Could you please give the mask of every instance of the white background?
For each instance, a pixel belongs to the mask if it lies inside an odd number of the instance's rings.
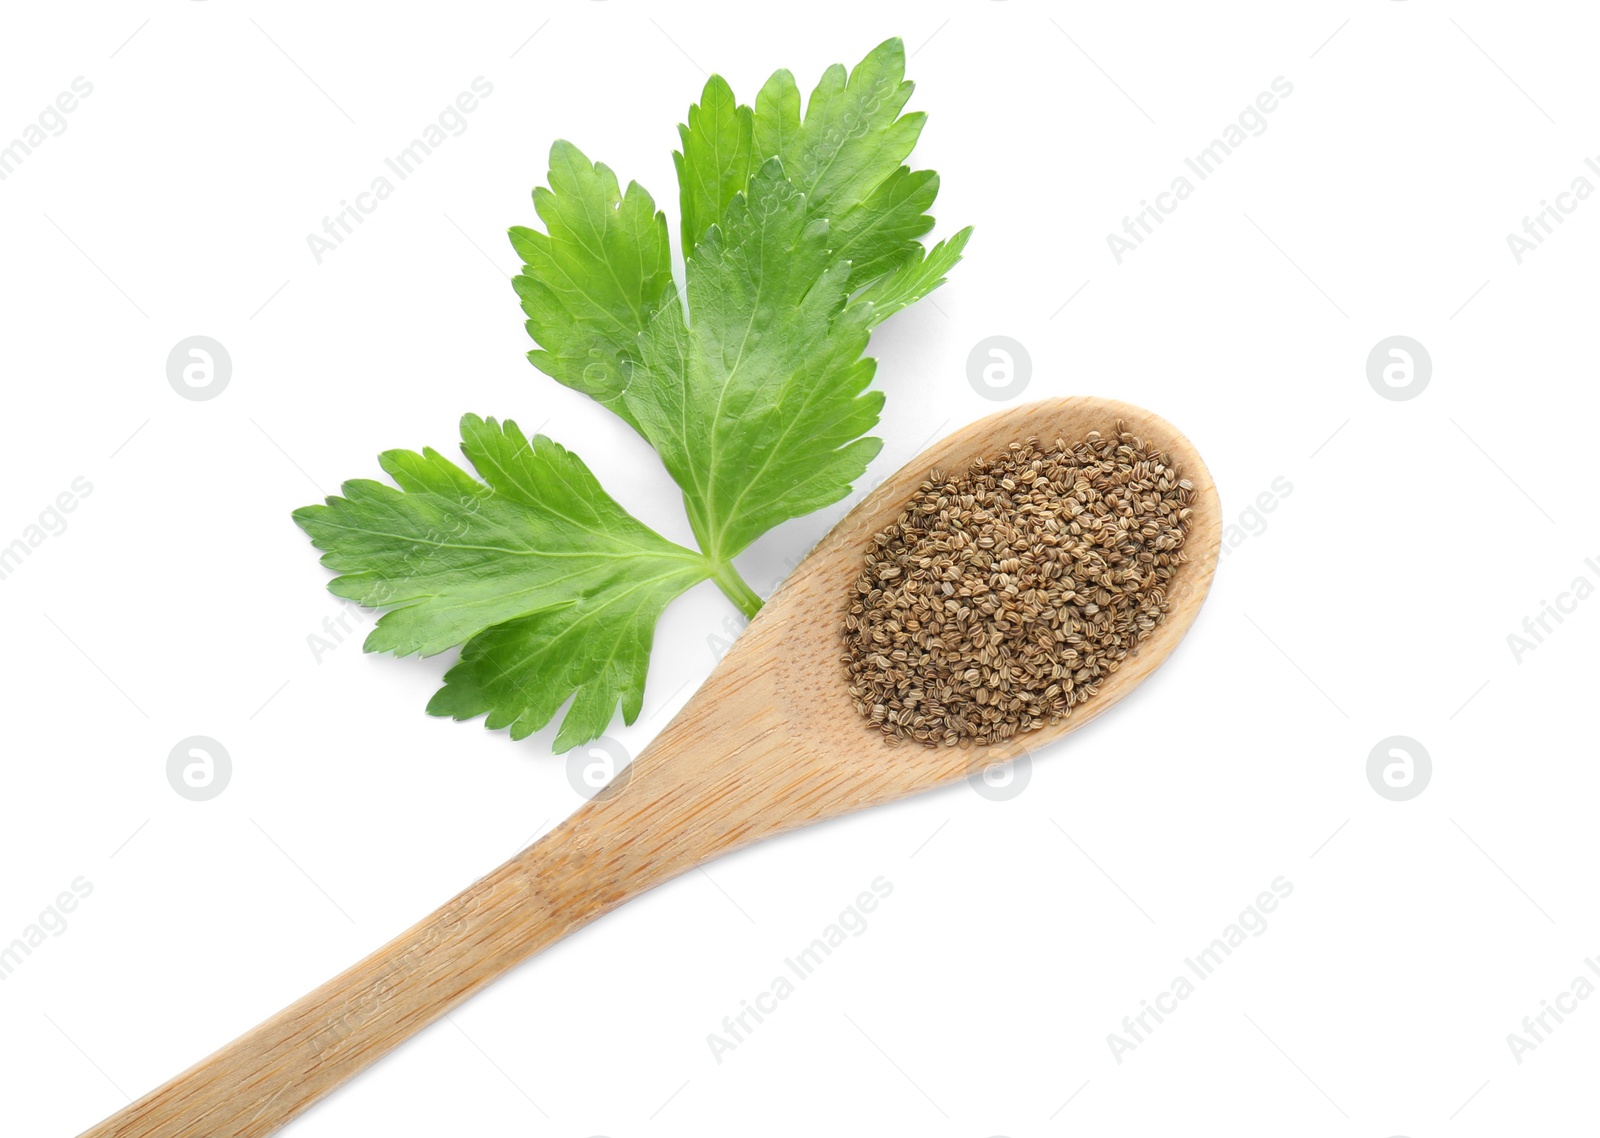
[[[964,784],[756,847],[659,889],[525,965],[292,1125],[293,1135],[481,1133],[542,1135],[1227,1133],[1331,1135],[1570,1133],[1592,1117],[1600,999],[1590,999],[1517,1064],[1505,1039],[1600,954],[1592,708],[1600,601],[1586,600],[1518,663],[1506,639],[1600,557],[1595,513],[1593,312],[1600,202],[1587,201],[1519,265],[1505,240],[1600,154],[1595,16],[1584,6],[1355,2],[1114,7],[992,3],[289,5],[175,2],[11,7],[1,30],[0,142],[18,134],[79,75],[94,91],[0,186],[5,396],[0,545],[10,542],[80,475],[94,491],[0,588],[8,666],[0,830],[0,943],[20,934],[80,875],[94,892],[0,987],[0,1131],[72,1136],[309,990],[503,860],[579,802],[547,732],[524,742],[422,713],[448,661],[363,656],[353,640],[316,661],[306,639],[340,609],[290,511],[365,475],[386,447],[451,447],[462,411],[512,417],[577,449],[628,508],[672,538],[689,540],[677,495],[642,442],[606,412],[529,367],[504,229],[529,223],[549,141],[564,136],[648,188],[675,220],[674,127],[713,68],[746,100],[781,65],[809,88],[824,67],[901,34],[929,123],[916,159],[943,174],[938,236],[975,223],[969,254],[943,290],[876,333],[886,445],[869,478],[895,470],[931,438],[996,408],[968,383],[967,354],[987,335],[1014,336],[1033,358],[1026,398],[1082,393],[1122,397],[1168,416],[1205,454],[1233,520],[1280,476],[1294,489],[1222,563],[1209,605],[1170,664],[1112,715],[1035,757],[1023,793],[995,802]],[[731,606],[707,583],[674,605],[661,626],[641,720],[612,736],[635,753],[710,672]],[[895,887],[869,924],[719,1065],[705,1040],[880,874]],[[341,247],[316,264],[305,239],[480,75],[494,93]],[[1106,1040],[1280,874],[1295,886],[1269,923],[1119,1064]],[[1294,93],[1138,250],[1116,263],[1105,240],[1280,75]],[[1432,755],[1433,780],[1410,802],[1388,802],[1367,783],[1367,753],[1389,735],[1411,736]],[[196,733],[224,743],[235,770],[219,798],[195,804],[167,785],[168,750]],[[164,375],[171,346],[198,333],[227,346],[232,383],[211,402],[180,399]],[[1366,380],[1368,351],[1395,333],[1427,346],[1432,383],[1409,402],[1380,398]],[[775,530],[740,561],[763,593],[849,503]]]

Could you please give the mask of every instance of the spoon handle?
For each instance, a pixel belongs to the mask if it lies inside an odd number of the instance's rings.
[[[82,1138],[249,1138],[270,1133],[519,962],[662,879],[659,862],[634,860],[590,818],[580,827],[582,811],[379,950],[149,1094],[84,1133]]]

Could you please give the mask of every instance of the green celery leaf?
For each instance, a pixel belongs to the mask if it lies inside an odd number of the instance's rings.
[[[477,479],[434,450],[386,452],[379,460],[396,486],[366,479],[346,482],[341,497],[296,511],[293,517],[323,552],[322,564],[342,574],[328,584],[332,592],[371,607],[389,608],[366,640],[365,650],[430,655],[465,642],[467,648],[429,710],[462,718],[488,712],[492,728],[511,724],[518,739],[544,726],[569,697],[575,697],[556,741],[559,750],[602,734],[620,700],[628,723],[640,710],[652,628],[670,600],[712,573],[705,557],[667,541],[628,514],[603,489],[581,460],[543,435],[529,441],[515,424],[468,415],[462,419],[462,450],[478,473]]]
[[[934,223],[926,214],[937,191],[937,178],[930,172],[913,172],[903,165],[915,145],[927,117],[922,112],[900,115],[914,87],[904,79],[905,55],[902,42],[894,37],[877,46],[848,75],[841,64],[829,67],[807,101],[802,121],[798,88],[791,73],[779,70],[768,81],[756,100],[754,130],[757,161],[779,156],[789,177],[806,196],[808,217],[829,220],[840,255],[854,260],[850,287],[861,288],[898,263]]]
[[[871,305],[846,306],[850,265],[833,257],[828,222],[810,219],[806,197],[786,177],[780,159],[767,160],[687,262],[688,324],[678,304],[664,304],[641,344],[641,358],[623,402],[680,486],[701,550],[715,562],[726,562],[768,528],[844,498],[882,444],[861,436],[875,425],[884,397],[868,390],[875,364],[862,356],[869,337]]]
[[[932,171],[913,171],[902,165],[882,183],[862,205],[831,224],[836,256],[852,262],[852,287],[877,280],[896,268],[910,255],[922,250],[918,239],[933,227],[934,219],[925,211],[933,205],[939,186],[938,175]]]
[[[754,151],[760,161],[789,154],[801,132],[802,97],[794,76],[786,69],[781,69],[771,76],[758,93],[754,109],[753,138]]]
[[[917,245],[895,269],[852,299],[852,306],[865,303],[871,307],[869,323],[874,326],[925,296],[944,282],[945,276],[959,260],[972,231],[970,225],[926,252]]]
[[[602,735],[615,714],[620,694],[624,721],[632,724],[640,712],[654,629],[665,606],[682,587],[667,579],[646,577],[624,582],[601,598],[517,618],[489,628],[465,643],[459,662],[445,674],[445,684],[428,703],[428,713],[463,720],[486,714],[488,729],[508,728],[514,740],[524,739],[548,723],[569,695],[577,693],[552,745],[558,753]]]
[[[638,338],[672,289],[671,256],[665,217],[642,186],[631,182],[622,194],[615,174],[603,164],[592,163],[572,144],[558,140],[550,151],[549,188],[538,187],[532,197],[546,233],[519,226],[510,229],[511,244],[524,261],[523,272],[513,281],[527,319],[526,328],[539,347],[528,355],[535,366],[558,381],[592,397],[628,418],[619,397],[627,382],[627,365],[636,358]]]
[[[691,254],[710,226],[721,218],[737,192],[744,190],[752,170],[752,109],[738,104],[731,87],[720,76],[714,75],[706,82],[699,105],[690,106],[687,124],[678,127],[684,150],[673,154],[679,180],[682,244],[685,257]]]

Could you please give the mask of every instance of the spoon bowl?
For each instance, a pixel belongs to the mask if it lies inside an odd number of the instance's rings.
[[[745,820],[750,840],[925,790],[1047,745],[1098,717],[1130,692],[1164,661],[1189,629],[1209,589],[1220,550],[1221,514],[1215,485],[1194,446],[1164,419],[1130,404],[1101,398],[1067,397],[1027,404],[986,417],[946,436],[879,485],[820,542],[763,607],[696,695],[633,765],[637,778],[663,774],[734,796],[757,791]],[[1058,722],[987,745],[967,747],[886,746],[883,733],[864,719],[852,701],[841,657],[843,623],[869,542],[900,516],[905,504],[931,471],[963,472],[977,459],[998,457],[1010,443],[1031,437],[1075,443],[1096,429],[1107,434],[1120,422],[1153,449],[1165,452],[1178,472],[1193,484],[1192,518],[1183,549],[1186,557],[1168,586],[1169,612],[1091,698]],[[627,798],[641,793],[630,778]]]
[[[813,549],[760,611],[697,693],[627,769],[556,828],[385,947],[85,1134],[84,1138],[171,1138],[198,1133],[239,1138],[267,1134],[526,957],[651,887],[753,841],[961,779],[976,770],[1047,745],[1109,710],[1164,661],[1191,626],[1210,586],[1220,549],[1221,518],[1216,489],[1197,451],[1176,429],[1150,412],[1113,400],[1073,396],[1023,405],[981,419],[936,443],[878,486]],[[1165,455],[1194,490],[1185,557],[1167,587],[1168,613],[1090,699],[1056,723],[985,746],[890,746],[855,707],[841,663],[843,622],[869,541],[894,521],[931,470],[959,471],[1028,437],[1076,442],[1092,431],[1110,432],[1118,422]]]

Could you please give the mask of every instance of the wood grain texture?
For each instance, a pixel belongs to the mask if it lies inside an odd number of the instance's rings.
[[[981,767],[1049,744],[1107,711],[1165,660],[1193,622],[1211,583],[1220,544],[1221,516],[1215,487],[1198,453],[1178,431],[1148,411],[1112,400],[1067,397],[1011,408],[961,429],[930,448],[877,488],[827,535],[772,597],[688,704],[619,778],[545,837],[361,962],[90,1131],[83,1138],[242,1138],[268,1134],[517,963],[641,892],[731,850],[809,823],[869,807],[967,776]],[[870,537],[895,520],[909,495],[934,467],[955,472],[1028,436],[1077,442],[1092,430],[1111,431],[1118,419],[1169,457],[1196,488],[1186,562],[1172,578],[1169,615],[1091,698],[1060,724],[983,748],[889,746],[852,706],[840,657],[842,619]]]

